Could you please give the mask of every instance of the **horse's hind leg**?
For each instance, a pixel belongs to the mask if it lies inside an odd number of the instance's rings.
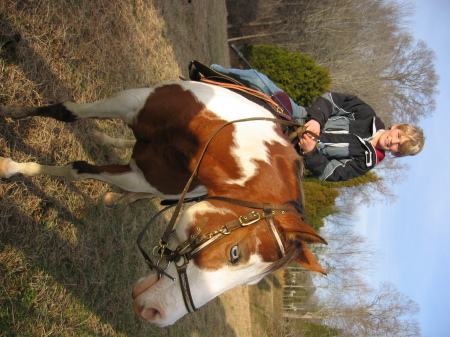
[[[122,193],[124,194],[118,193],[109,192],[104,195],[103,201],[106,206],[110,207],[118,205],[127,205],[132,203],[138,200],[147,199],[153,199],[154,195],[149,193],[141,192],[134,192]]]
[[[88,179],[94,179],[115,185],[127,191],[136,192],[143,192],[153,194],[158,191],[148,183],[140,170],[138,169],[133,160],[128,165],[119,165],[115,164],[98,166],[89,164],[81,161],[70,163],[64,166],[53,166],[41,165],[33,162],[23,163],[18,163],[8,158],[0,157],[0,178],[7,178],[19,174],[23,174],[29,176],[34,176],[42,174],[63,177],[73,181],[78,181]]]
[[[132,89],[123,91],[103,100],[90,103],[79,104],[71,102],[66,102],[48,106],[40,107],[24,107],[20,106],[0,107],[0,116],[8,117],[16,119],[34,116],[50,117],[65,122],[72,122],[79,119],[86,118],[95,118],[122,119],[125,123],[130,124],[139,111],[142,109],[148,97],[152,91],[152,88],[142,88],[140,89]]]
[[[96,130],[95,129],[92,135],[93,141],[98,145],[107,145],[112,146],[118,149],[122,149],[133,148],[136,142],[135,140],[131,140],[118,138],[114,138],[107,135],[106,134]]]

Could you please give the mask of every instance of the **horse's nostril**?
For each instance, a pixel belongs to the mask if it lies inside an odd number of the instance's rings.
[[[140,304],[135,301],[135,303],[133,303],[133,309],[137,316],[138,316],[148,321],[153,321],[161,316],[159,310],[158,310],[154,308],[144,308],[144,306]]]
[[[148,308],[143,311],[142,316],[145,319],[150,321],[155,319],[160,314],[158,310],[153,308]]]

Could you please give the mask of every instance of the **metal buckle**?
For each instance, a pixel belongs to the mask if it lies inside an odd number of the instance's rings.
[[[261,214],[255,211],[253,211],[246,214],[239,216],[238,218],[240,225],[244,227],[254,223],[260,220],[261,218]]]

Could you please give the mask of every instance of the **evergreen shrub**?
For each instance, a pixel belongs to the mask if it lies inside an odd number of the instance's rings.
[[[329,89],[331,81],[328,70],[316,64],[315,60],[303,54],[292,52],[273,46],[259,45],[261,46],[247,45],[243,48],[244,54],[255,69],[266,75],[278,86],[282,89],[298,104],[302,106],[309,106],[319,96]]]

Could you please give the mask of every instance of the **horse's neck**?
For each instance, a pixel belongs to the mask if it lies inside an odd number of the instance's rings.
[[[225,157],[221,165],[216,165],[212,170],[210,165],[205,166],[210,168],[207,170],[201,170],[199,177],[207,188],[209,195],[221,196],[251,201],[257,200],[261,200],[272,203],[283,203],[287,201],[297,201],[301,200],[301,183],[298,166],[295,162],[299,157],[288,148],[285,152],[283,147],[274,144],[268,147],[269,153],[266,160],[261,159],[244,162],[244,166],[238,165],[243,162],[238,160],[233,156]],[[275,154],[270,152],[276,150]]]

